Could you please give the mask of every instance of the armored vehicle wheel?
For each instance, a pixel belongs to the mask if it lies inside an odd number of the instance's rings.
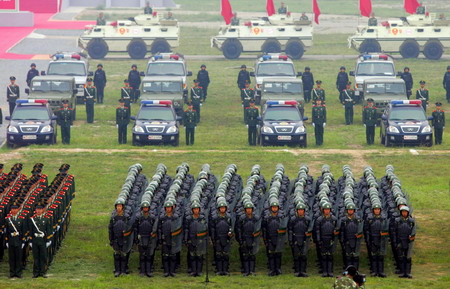
[[[443,49],[441,43],[437,40],[429,40],[425,45],[423,53],[427,59],[436,60],[440,59],[443,53]]]
[[[303,56],[304,52],[304,48],[301,42],[296,40],[292,40],[287,43],[285,51],[287,55],[291,57],[293,59],[299,59]]]
[[[400,50],[400,54],[401,54],[403,58],[417,58],[420,52],[419,46],[416,41],[411,40],[407,40],[401,45]]]
[[[222,47],[223,55],[228,59],[235,59],[239,58],[243,48],[242,49],[242,44],[236,39],[229,39],[225,41]]]
[[[109,48],[105,41],[102,39],[93,39],[88,43],[87,48],[87,50],[90,57],[94,59],[101,59],[105,57],[109,50]]]
[[[143,59],[145,56],[147,52],[147,47],[144,41],[139,39],[135,39],[130,42],[127,48],[128,53],[131,58],[134,59]]]
[[[153,54],[170,52],[170,47],[166,40],[159,39],[154,41],[151,48],[151,53]]]
[[[267,53],[280,53],[281,51],[281,46],[278,41],[271,39],[269,39],[263,44],[262,48],[262,52]]]
[[[373,39],[367,39],[365,40],[364,40],[359,49],[360,53],[372,53],[381,52],[381,48],[379,42]]]

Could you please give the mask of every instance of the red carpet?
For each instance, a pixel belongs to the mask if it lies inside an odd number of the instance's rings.
[[[20,11],[28,11],[36,13],[54,13],[58,12],[58,1],[60,0],[21,0],[19,4],[20,6]]]

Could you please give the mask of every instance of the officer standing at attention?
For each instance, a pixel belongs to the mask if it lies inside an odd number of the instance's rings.
[[[447,66],[447,70],[444,75],[443,82],[443,86],[445,90],[446,88],[446,98],[449,103],[450,103],[450,66]]]
[[[194,110],[197,114],[197,121],[200,122],[200,110],[201,104],[203,101],[203,91],[202,87],[199,86],[199,82],[198,80],[194,80],[194,85],[195,86],[191,87],[190,94],[190,102],[193,104]]]
[[[333,259],[335,236],[339,233],[338,229],[338,222],[335,216],[331,215],[331,204],[327,203],[322,206],[322,213],[317,219],[315,225],[315,229],[317,238],[317,242],[320,248],[321,259],[322,277],[333,277]]]
[[[240,21],[238,17],[237,18],[237,13],[233,13],[233,18],[232,16],[230,25],[234,26],[238,26]]]
[[[199,85],[202,87],[203,91],[203,101],[205,101],[207,96],[207,90],[210,82],[209,73],[206,69],[206,65],[202,63],[201,68],[198,72],[197,77],[198,82],[199,80]]]
[[[302,74],[303,87],[305,98],[305,102],[308,103],[311,101],[311,93],[314,86],[314,77],[312,73],[310,71],[310,67],[305,67],[304,71]]]
[[[253,89],[249,87],[250,83],[247,82],[245,85],[245,88],[241,90],[241,98],[243,106],[244,118],[244,123],[246,123],[245,112],[246,114],[246,108],[250,106],[250,101],[255,99],[254,95],[255,93]]]
[[[326,114],[326,106],[322,104],[322,99],[318,98],[315,105],[313,105],[312,112],[312,125],[313,125],[315,129],[315,133],[316,145],[319,146],[323,144],[323,140],[324,128],[325,128],[327,119]]]
[[[258,119],[259,115],[259,111],[257,107],[255,105],[255,101],[251,99],[250,103],[250,107],[246,107],[246,117],[245,117],[248,130],[248,139],[249,145],[254,146],[256,146],[256,138]]]
[[[371,13],[370,17],[371,16],[368,20],[368,26],[377,26],[377,18],[376,20],[375,15],[374,13]]]
[[[389,224],[385,216],[381,212],[381,204],[376,203],[371,206],[371,212],[366,218],[364,226],[365,235],[365,239],[369,253],[369,259],[371,271],[371,276],[375,277],[376,276],[384,278],[387,276],[384,272],[384,259],[386,244],[386,236],[389,235]]]
[[[103,103],[104,95],[104,89],[106,85],[107,81],[105,72],[103,69],[103,65],[98,63],[97,68],[97,69],[94,74],[94,79],[93,79],[95,87],[97,88],[97,101],[100,105],[101,104]]]
[[[131,100],[132,102],[136,103],[138,98],[139,98],[139,89],[141,82],[141,78],[139,72],[138,70],[137,72],[137,65],[135,64],[133,64],[129,73],[128,78],[127,78],[132,89]]]
[[[88,78],[87,80],[87,84],[84,88],[84,100],[86,108],[87,122],[88,123],[93,123],[94,121],[94,104],[96,101],[97,92],[96,87],[92,85],[92,78]]]
[[[124,81],[124,85],[121,89],[121,97],[124,101],[126,109],[127,108],[128,114],[130,117],[131,113],[131,103],[133,99],[132,97],[133,93],[133,88],[129,86],[129,82],[128,79],[125,79]]]
[[[308,249],[310,240],[312,233],[313,222],[310,217],[305,215],[306,205],[301,203],[296,206],[296,211],[294,216],[290,216],[288,227],[288,238],[290,246],[291,246],[294,263],[294,272],[296,277],[309,277],[306,273],[307,269],[307,263]]]
[[[340,100],[343,93],[343,92],[347,85],[349,80],[348,75],[344,66],[341,66],[340,69],[339,74],[338,72],[336,83],[336,87],[339,93],[339,98]]]
[[[287,12],[287,8],[285,7],[284,2],[281,2],[281,5],[278,9],[278,14],[286,14]]]
[[[39,72],[36,68],[36,64],[34,63],[33,63],[29,66],[32,68],[28,71],[27,75],[26,82],[28,86],[29,87],[30,87],[31,81],[35,76],[39,76]]]
[[[152,250],[151,241],[153,231],[154,223],[154,219],[150,215],[150,204],[147,202],[142,202],[141,206],[141,210],[140,214],[136,220],[136,232],[138,236],[139,263],[141,277],[142,276],[153,277],[152,270],[153,272],[154,251]]]
[[[231,244],[232,230],[232,220],[230,216],[227,212],[227,205],[226,200],[219,197],[217,200],[217,212],[210,222],[210,235],[213,241],[214,251],[215,255],[214,258],[216,266],[216,270],[218,275],[229,275],[229,256]]]
[[[164,215],[159,219],[158,230],[158,234],[159,242],[161,245],[162,262],[164,270],[164,277],[168,277],[170,276],[175,277],[176,263],[176,255],[172,251],[172,222],[176,222],[175,221],[173,210],[174,209],[172,201],[166,201],[164,205],[165,209]]]
[[[51,245],[53,235],[51,233],[52,228],[50,223],[50,219],[43,215],[44,209],[43,205],[39,204],[36,207],[36,214],[30,218],[28,226],[32,240],[31,244],[33,255],[34,262],[33,269],[33,278],[43,277],[44,278],[48,278],[45,274],[47,269],[47,264],[48,252],[47,248]]]
[[[425,87],[426,82],[422,80],[420,82],[420,87],[416,92],[416,99],[421,100],[423,109],[426,111],[428,103],[429,103],[429,91]]]
[[[354,124],[353,123],[353,119],[354,111],[353,109],[355,104],[354,95],[354,91],[351,87],[352,82],[347,82],[346,88],[343,90],[340,96],[340,100],[345,110],[345,119],[346,125]]]
[[[198,123],[198,117],[197,112],[193,109],[193,105],[191,101],[189,104],[188,102],[188,109],[184,111],[183,118],[183,125],[185,126],[186,136],[186,145],[193,145],[194,143],[195,138],[194,133],[195,135],[195,129]]]
[[[10,83],[7,87],[7,101],[9,104],[9,111],[11,116],[16,106],[16,100],[20,98],[20,89],[18,85],[16,83],[15,85],[16,78],[13,76],[11,76],[10,79]]]
[[[121,99],[119,101],[119,107],[116,108],[116,125],[118,129],[118,138],[119,144],[126,144],[127,142],[127,127],[130,121],[129,108],[125,107],[125,100]]]
[[[407,97],[409,100],[412,93],[413,81],[412,73],[411,75],[409,67],[405,67],[404,70],[404,72],[402,73],[400,78],[404,80],[407,92]]]
[[[280,227],[281,221],[281,217],[279,213],[279,205],[278,200],[275,199],[270,202],[270,210],[264,217],[262,224],[262,231],[264,242],[266,246],[266,253],[268,261],[269,272],[268,273],[269,276],[276,276],[281,274],[281,268],[282,252],[277,252],[278,236],[278,232]]]
[[[255,238],[259,238],[255,234],[256,224],[259,218],[256,217],[253,212],[254,206],[252,203],[246,203],[244,206],[245,214],[239,217],[237,221],[236,239],[238,240],[240,248],[239,249],[241,253],[243,268],[243,275],[245,276],[254,275],[255,273],[256,257],[254,251]]]
[[[246,65],[241,65],[241,69],[238,74],[237,83],[238,87],[241,92],[245,87],[246,83],[251,83],[250,75],[248,71],[245,69],[247,68]]]
[[[73,111],[70,107],[69,109],[69,104],[68,100],[64,100],[63,102],[63,106],[58,112],[57,118],[58,116],[57,122],[61,127],[61,133],[62,143],[65,144],[70,144],[70,129],[73,123]]]
[[[366,129],[366,140],[368,145],[372,145],[374,142],[375,133],[375,129],[377,122],[377,109],[373,104],[374,100],[372,98],[368,98],[370,99],[367,99],[367,106],[364,107],[363,114],[363,120],[364,126]]]
[[[151,7],[149,2],[147,0],[146,5],[144,8],[144,14],[152,14],[153,12],[153,11],[152,7]]]
[[[25,241],[26,225],[24,217],[18,214],[19,210],[19,206],[16,204],[12,204],[9,216],[5,219],[6,225],[6,233],[5,237],[6,245],[8,249],[9,256],[10,274],[10,278],[15,278],[13,277],[22,278],[22,251]]]
[[[124,213],[124,201],[119,199],[115,203],[115,209],[111,217],[109,227],[108,226],[110,245],[114,251],[114,276],[118,277],[122,274],[127,274],[128,261],[126,252],[125,245],[124,235],[126,226],[127,218]]]
[[[321,87],[322,82],[321,80],[317,80],[316,83],[316,87],[312,89],[313,104],[316,104],[317,100],[320,99],[321,99],[322,103],[325,104],[325,90],[322,88]]]
[[[106,21],[104,17],[104,13],[102,12],[101,11],[98,15],[98,17],[96,21],[96,25],[106,25]]]
[[[432,124],[434,128],[435,134],[435,144],[442,144],[442,141],[443,131],[445,127],[445,114],[444,109],[443,111],[441,107],[443,103],[437,102],[435,103],[436,107],[432,114],[433,117]]]
[[[356,208],[354,204],[351,203],[346,205],[345,209],[346,212],[344,216],[340,221],[341,225],[340,230],[340,239],[342,247],[342,252],[344,259],[344,267],[349,267],[347,266],[352,265],[358,269],[359,267],[359,259],[361,239],[363,235],[363,222],[361,218],[355,213]]]
[[[416,230],[415,221],[410,215],[410,209],[406,206],[402,206],[400,209],[401,216],[395,219],[394,232],[394,241],[396,245],[398,258],[400,263],[400,278],[412,278],[411,272],[412,260],[411,253],[412,255],[412,248],[415,237]]]
[[[204,246],[204,242],[207,242],[207,221],[204,215],[200,213],[201,207],[199,202],[193,202],[191,206],[192,211],[192,215],[188,215],[185,219],[184,228],[184,239],[187,245],[188,250],[187,254],[189,254],[188,260],[190,260],[190,264],[187,266],[191,268],[190,276],[196,277],[201,276],[205,251],[203,250]]]

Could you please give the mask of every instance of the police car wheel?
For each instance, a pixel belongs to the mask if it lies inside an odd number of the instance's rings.
[[[142,40],[134,40],[130,42],[127,48],[128,53],[131,58],[134,59],[143,59],[147,53],[147,47],[144,41]]]
[[[359,49],[360,53],[368,53],[377,52],[381,52],[381,48],[379,42],[373,39],[367,39],[365,40],[364,40]]]
[[[262,52],[267,53],[280,53],[281,51],[281,46],[277,40],[269,39],[263,44],[262,48]]]
[[[427,59],[435,60],[439,60],[441,57],[443,53],[443,51],[442,44],[437,40],[429,40],[425,45],[423,53]]]
[[[419,46],[416,41],[412,40],[407,40],[401,45],[400,50],[400,54],[401,54],[403,58],[417,58],[420,52]]]
[[[223,54],[225,58],[230,59],[235,59],[239,58],[243,48],[241,43],[236,39],[227,39],[224,43],[222,47]]]
[[[151,49],[151,53],[153,54],[170,52],[170,47],[166,40],[155,40],[152,45]]]
[[[179,146],[179,137],[176,137],[175,141],[172,142],[172,146],[177,147]]]
[[[432,141],[428,141],[430,142],[426,142],[425,145],[427,147],[432,147],[433,143]]]
[[[9,142],[6,142],[8,148],[12,148],[10,149],[14,148],[14,144]]]
[[[293,59],[299,59],[303,56],[304,52],[304,48],[301,42],[302,41],[298,41],[294,40],[287,43],[285,51],[287,55],[291,57]]]
[[[94,59],[101,59],[105,57],[109,50],[109,48],[105,41],[102,39],[93,39],[88,43],[87,48],[87,50],[90,57]]]
[[[305,139],[303,143],[299,145],[301,146],[299,147],[307,148],[307,139],[305,135]]]

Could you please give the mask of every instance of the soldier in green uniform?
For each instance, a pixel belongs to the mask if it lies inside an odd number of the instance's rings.
[[[26,229],[26,223],[24,217],[18,214],[19,210],[19,206],[16,204],[12,204],[10,214],[5,220],[6,224],[6,233],[5,237],[6,245],[8,249],[9,256],[10,274],[10,278],[15,278],[13,277],[22,278],[22,250],[24,246]]]
[[[231,23],[230,25],[234,26],[238,26],[239,24],[239,18],[237,18],[237,13],[234,13],[232,19],[231,18]]]
[[[348,125],[353,124],[353,117],[354,113],[353,108],[356,102],[355,103],[354,96],[354,91],[351,87],[352,82],[347,82],[346,88],[344,89],[340,95],[340,100],[345,110],[345,119],[346,125]]]
[[[367,101],[368,105],[364,107],[363,114],[363,120],[364,126],[366,129],[366,136],[367,144],[371,146],[374,142],[375,133],[375,129],[377,122],[377,110],[373,103],[375,101],[371,98],[367,99]]]
[[[425,15],[426,10],[424,6],[423,7],[423,3],[420,3],[420,7],[419,5],[416,9],[416,14],[423,15]]]
[[[149,2],[147,0],[146,5],[144,8],[144,14],[152,14],[153,12],[153,11],[152,7],[151,7]]]
[[[246,108],[245,117],[248,130],[248,139],[249,145],[254,146],[256,146],[256,141],[257,127],[259,114],[259,110],[258,109],[255,105],[255,101],[251,99],[250,103],[250,106]]]
[[[104,17],[104,13],[102,12],[101,11],[98,15],[98,17],[96,21],[96,25],[106,25],[106,21]]]
[[[10,83],[7,87],[7,101],[9,104],[9,111],[11,116],[16,106],[16,101],[19,97],[20,99],[20,90],[18,85],[16,83],[15,85],[16,78],[13,76],[11,76],[10,79]]]
[[[96,102],[97,92],[95,86],[92,85],[92,78],[88,78],[87,80],[87,84],[84,88],[84,100],[86,108],[87,119],[87,123],[93,123],[94,121],[94,103]]]
[[[300,18],[300,20],[309,20],[308,15],[307,17],[306,12],[303,12]]]
[[[196,112],[193,108],[193,104],[190,102],[188,105],[188,109],[184,111],[183,118],[183,123],[185,127],[186,135],[186,145],[193,145],[194,143],[195,138],[194,133],[195,135],[195,129],[198,123],[198,116]]]
[[[285,7],[284,2],[281,2],[281,5],[278,9],[278,14],[286,14],[287,12],[287,8]]]
[[[57,120],[57,124],[61,126],[61,133],[62,143],[65,144],[70,144],[70,129],[73,123],[73,111],[70,107],[69,109],[69,104],[68,100],[64,100],[63,103],[63,107],[58,111]]]
[[[131,104],[132,100],[133,100],[131,96],[133,95],[133,88],[129,86],[129,82],[128,79],[125,79],[124,81],[124,85],[121,89],[121,97],[124,101],[126,109],[127,108],[129,117],[131,114]]]
[[[201,102],[202,104],[204,98],[203,95],[203,91],[202,87],[199,86],[199,82],[198,80],[194,80],[194,85],[195,86],[191,87],[190,94],[190,102],[192,102],[194,109],[195,112],[196,110],[198,122],[200,122],[200,110]]]
[[[346,268],[346,273],[342,277],[338,277],[333,285],[332,289],[353,289],[360,288],[353,279],[357,274],[357,269],[352,265],[351,265]]]
[[[445,114],[444,110],[441,109],[442,103],[438,102],[436,102],[436,109],[433,111],[432,115],[433,117],[432,124],[434,128],[435,134],[435,144],[442,144],[442,139],[443,131],[445,127]]]
[[[377,19],[375,18],[375,14],[373,13],[371,13],[371,16],[368,21],[368,26],[377,26]]]
[[[313,105],[312,112],[312,125],[313,125],[315,129],[315,133],[316,145],[319,146],[323,144],[323,140],[324,128],[325,128],[327,119],[326,114],[326,107],[322,102],[321,98],[318,98],[315,105]]]
[[[316,83],[316,87],[312,89],[313,103],[314,106],[319,98],[324,105],[325,103],[325,90],[322,88],[321,87],[322,82],[321,80],[317,80]]]
[[[51,244],[53,235],[52,234],[52,228],[50,223],[50,219],[44,215],[44,209],[43,205],[39,204],[36,207],[36,214],[30,218],[28,226],[32,240],[30,245],[32,248],[34,262],[33,271],[33,278],[41,277],[46,278],[46,274],[48,253],[47,249]]]
[[[125,100],[120,98],[119,103],[119,107],[116,108],[116,125],[118,129],[118,138],[119,144],[126,144],[127,142],[127,127],[130,121],[129,109],[125,106]]]
[[[244,87],[241,91],[241,98],[243,107],[244,117],[244,123],[246,123],[246,118],[245,116],[246,108],[250,106],[250,102],[251,100],[255,100],[255,96],[254,98],[255,93],[253,89],[249,87],[250,83],[248,82],[245,83],[245,89]]]
[[[426,82],[422,80],[420,82],[420,87],[416,92],[416,99],[421,100],[423,109],[426,111],[428,103],[429,103],[429,91],[425,87]]]

